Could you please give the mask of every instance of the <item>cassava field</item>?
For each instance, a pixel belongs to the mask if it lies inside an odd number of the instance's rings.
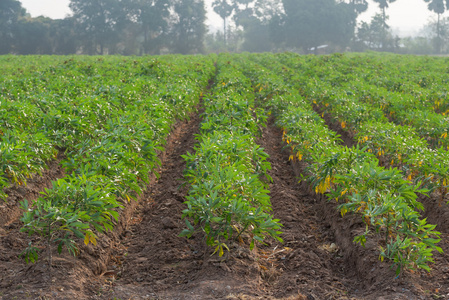
[[[449,95],[449,58],[364,54],[307,56],[285,53],[194,56],[126,57],[100,57],[0,56],[0,299],[391,299],[449,299]]]

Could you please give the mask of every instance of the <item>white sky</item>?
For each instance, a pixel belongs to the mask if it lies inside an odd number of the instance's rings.
[[[417,33],[428,20],[436,15],[428,11],[426,3],[422,0],[398,0],[392,3],[386,13],[390,16],[389,23],[395,33],[402,36]],[[68,9],[69,0],[20,0],[32,17],[43,15],[52,18],[63,18],[72,12]],[[221,28],[222,24],[220,18],[211,10],[210,5],[213,0],[205,0],[208,7],[208,19],[207,24],[212,27],[217,28]],[[361,15],[359,20],[369,21],[374,14],[380,11],[376,4],[370,1],[370,5],[368,11]]]

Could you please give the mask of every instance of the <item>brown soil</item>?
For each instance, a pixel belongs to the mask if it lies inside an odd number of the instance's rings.
[[[99,237],[97,247],[81,245],[80,254],[77,258],[72,257],[63,251],[62,255],[54,255],[51,275],[48,271],[47,261],[44,252],[38,263],[27,265],[17,256],[27,247],[29,238],[25,235],[19,232],[21,224],[18,218],[10,219],[9,224],[4,227],[7,231],[5,235],[0,235],[0,299],[94,299],[99,297],[104,278],[116,275],[116,271],[106,269],[112,260],[119,263],[121,258],[113,254],[122,246],[121,239],[130,234],[128,227],[139,220],[135,212],[138,205],[136,201],[124,203],[125,207],[120,214],[120,219],[113,232]],[[188,122],[181,122],[177,124],[167,141],[164,152],[159,155],[163,165],[158,171],[163,172],[167,164],[170,165],[171,153],[176,149],[183,148],[184,136],[192,135],[191,128],[197,128],[198,118],[194,118]],[[153,185],[157,184],[157,179],[153,176],[145,193],[138,199],[143,202],[150,201],[153,190]],[[53,170],[61,170],[56,164]],[[56,254],[56,249],[51,250]],[[39,237],[32,237],[33,240]]]
[[[289,166],[287,153],[282,151],[281,132],[270,125],[265,131],[260,142],[269,155],[273,168],[270,172],[274,182],[270,185],[274,214],[284,222],[283,245],[272,242],[252,252],[235,245],[230,255],[224,260],[211,257],[200,236],[187,240],[176,237],[185,225],[179,220],[184,205],[176,198],[185,196],[186,189],[180,190],[178,194],[173,195],[174,188],[180,185],[174,178],[181,178],[183,162],[161,179],[162,187],[156,188],[155,203],[152,207],[142,208],[143,222],[133,227],[133,237],[123,244],[129,248],[123,250],[128,254],[118,280],[111,279],[105,288],[108,292],[103,298],[142,299],[148,298],[169,299],[271,299],[383,299],[425,299],[431,296],[433,286],[426,291],[422,286],[430,287],[426,281],[426,276],[407,274],[396,280],[393,271],[385,264],[378,261],[375,242],[368,244],[366,250],[352,243],[353,237],[363,229],[363,224],[355,217],[340,218],[336,210],[336,206],[312,194],[306,184],[298,184],[296,177],[302,169],[300,165]],[[189,152],[192,144],[187,143]]]
[[[98,247],[82,247],[80,257],[72,258],[66,253],[54,257],[54,266],[50,277],[44,259],[34,265],[25,265],[17,256],[26,246],[28,238],[19,233],[20,222],[9,222],[7,235],[0,236],[0,299],[309,299],[446,299],[449,292],[449,257],[445,254],[436,254],[432,274],[421,271],[413,273],[408,272],[397,278],[387,263],[379,262],[377,247],[380,237],[373,237],[364,248],[353,243],[353,237],[365,230],[359,216],[347,216],[343,218],[337,213],[336,205],[313,193],[305,182],[298,183],[299,174],[304,172],[304,165],[288,161],[289,153],[282,151],[281,132],[270,123],[258,141],[269,155],[272,168],[269,174],[273,179],[270,188],[274,214],[283,224],[283,245],[272,240],[250,252],[247,245],[231,244],[231,251],[222,258],[211,256],[212,250],[206,247],[202,235],[197,235],[189,239],[177,237],[185,225],[181,219],[188,187],[182,186],[182,175],[185,165],[180,155],[193,151],[194,136],[198,131],[200,121],[197,115],[191,121],[179,123],[168,140],[166,150],[161,156],[163,163],[160,170],[161,176],[159,180],[153,179],[139,202],[130,202],[121,214],[121,220],[115,231],[101,238]],[[440,246],[449,254],[449,236],[445,230]],[[430,220],[443,218],[428,211]]]
[[[64,158],[64,154],[59,153],[57,159],[48,163],[46,169],[43,171],[41,176],[37,175],[27,180],[26,185],[18,186],[12,186],[4,190],[8,196],[3,203],[0,199],[0,236],[4,235],[7,231],[9,226],[15,221],[22,216],[23,212],[20,208],[20,202],[26,199],[31,202],[37,199],[42,191],[46,188],[50,188],[53,180],[64,177],[65,173],[60,163]]]
[[[121,257],[127,257],[117,266],[117,277],[108,279],[103,287],[103,299],[218,299],[431,299],[433,295],[446,294],[448,264],[446,255],[437,256],[436,270],[429,276],[425,272],[407,273],[397,278],[387,264],[379,261],[377,249],[378,238],[374,237],[364,248],[353,243],[353,237],[363,230],[364,226],[356,216],[341,217],[337,212],[335,205],[313,194],[305,183],[299,184],[297,178],[303,167],[298,164],[290,165],[287,152],[282,151],[281,132],[270,124],[259,141],[269,155],[273,168],[270,172],[274,182],[270,185],[274,216],[282,220],[284,245],[271,241],[252,252],[233,244],[230,254],[224,260],[210,255],[212,250],[205,248],[201,235],[188,240],[177,236],[185,226],[180,218],[185,207],[182,203],[187,192],[186,188],[179,188],[184,163],[176,159],[182,152],[192,151],[193,141],[189,140],[174,155],[173,164],[164,173],[154,191],[151,202],[145,204],[139,208],[140,223],[131,227],[131,235],[124,239]]]
[[[402,283],[411,286],[415,286],[415,294],[425,298],[429,297],[437,299],[445,296],[449,299],[449,282],[448,255],[439,253],[434,251],[435,262],[431,267],[433,272],[429,273],[421,272],[419,276],[410,273],[406,274],[407,279]],[[449,235],[449,207],[446,203],[448,200],[446,196],[445,201],[441,201],[441,196],[438,192],[434,192],[428,196],[423,195],[419,195],[419,201],[424,205],[424,211],[421,213],[422,217],[427,219],[427,224],[436,224],[436,230],[441,232],[441,241],[438,246],[442,248],[445,254],[449,252],[447,239]],[[358,145],[352,134],[342,128],[328,113],[324,113],[323,118],[327,126],[332,130],[338,133],[341,137],[342,141],[342,145],[349,147]],[[389,162],[385,159],[381,159],[380,164],[390,168]],[[322,110],[318,107],[314,107],[316,112],[322,114]],[[365,255],[356,250],[353,255]],[[378,276],[371,273],[371,276]],[[332,222],[332,218],[328,221]],[[350,260],[353,260],[351,255]]]

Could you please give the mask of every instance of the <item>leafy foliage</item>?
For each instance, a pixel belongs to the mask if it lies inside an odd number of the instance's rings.
[[[119,216],[123,201],[129,201],[141,194],[147,183],[151,174],[157,175],[156,169],[160,163],[158,157],[176,120],[186,120],[196,108],[203,89],[214,72],[213,58],[193,57],[188,60],[176,56],[164,58],[125,60],[117,57],[105,59],[81,57],[76,59],[60,58],[55,61],[42,61],[39,66],[32,66],[18,74],[6,75],[1,82],[1,90],[3,97],[0,108],[5,113],[0,124],[1,135],[0,146],[2,174],[0,181],[2,189],[12,184],[26,184],[26,179],[40,174],[50,160],[54,159],[59,150],[67,156],[62,162],[67,174],[64,178],[55,181],[52,188],[46,190],[34,204],[24,201],[21,206],[26,210],[22,219],[24,226],[21,231],[41,235],[45,239],[51,264],[51,244],[56,243],[60,253],[64,245],[73,254],[77,253],[76,240],[83,239],[85,243],[96,243],[97,234],[112,229]],[[36,261],[39,247],[31,244],[23,254],[28,263]]]
[[[370,147],[344,147],[339,144],[338,136],[327,128],[320,116],[312,110],[312,105],[320,105],[342,120],[342,129],[352,128],[356,131],[372,118],[379,129],[387,121],[381,111],[373,109],[359,109],[359,102],[346,101],[344,108],[340,100],[345,98],[339,91],[340,82],[335,80],[326,81],[325,73],[320,73],[325,79],[319,84],[310,74],[296,73],[287,66],[299,65],[306,69],[307,65],[303,60],[295,63],[296,57],[286,54],[279,59],[287,64],[282,66],[274,57],[262,56],[252,56],[251,58],[284,75],[285,83],[274,74],[260,68],[252,72],[254,83],[265,88],[259,90],[261,99],[267,99],[265,105],[273,110],[278,124],[284,131],[283,139],[291,150],[290,160],[305,160],[308,165],[306,178],[317,194],[326,194],[329,200],[333,199],[338,202],[342,217],[348,213],[358,213],[366,225],[365,233],[355,237],[354,241],[364,246],[368,237],[374,233],[384,235],[384,243],[379,245],[380,259],[388,258],[392,261],[398,275],[406,269],[422,268],[430,271],[429,264],[433,262],[432,250],[443,251],[436,245],[439,241],[440,233],[434,230],[436,225],[427,224],[425,219],[421,220],[419,212],[424,207],[417,200],[417,194],[426,194],[430,190],[423,189],[421,180],[413,183],[398,168],[383,168]],[[385,154],[381,148],[377,154],[378,158]],[[339,56],[324,58],[338,61]],[[276,88],[270,87],[271,82],[276,82]],[[308,101],[303,101],[306,96]]]
[[[254,108],[253,93],[250,87],[250,83],[238,70],[234,69],[227,56],[221,55],[217,63],[220,71],[216,78],[216,84],[213,90],[213,95],[205,101],[206,109],[201,127],[201,133],[198,139],[199,145],[195,147],[195,153],[183,156],[187,163],[185,176],[191,186],[187,200],[187,208],[183,213],[187,227],[180,235],[189,237],[199,230],[204,232],[207,244],[216,248],[215,252],[222,256],[225,248],[229,250],[227,242],[248,235],[250,242],[250,248],[254,248],[255,242],[262,242],[266,236],[271,236],[279,240],[280,228],[279,220],[275,219],[267,213],[272,210],[268,194],[268,181],[272,180],[266,172],[272,167],[266,160],[268,156],[255,142],[255,138],[260,132],[260,126],[264,125],[266,118],[262,110]]]

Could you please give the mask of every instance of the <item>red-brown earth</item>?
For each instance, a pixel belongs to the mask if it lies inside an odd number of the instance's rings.
[[[26,246],[29,238],[20,232],[18,201],[25,197],[36,198],[37,192],[49,186],[49,181],[64,175],[57,163],[50,165],[50,170],[25,191],[18,187],[9,191],[11,196],[2,206],[0,229],[0,299],[309,299],[449,299],[449,263],[447,254],[436,254],[432,272],[407,272],[397,279],[388,263],[378,261],[377,237],[373,237],[364,248],[352,242],[354,236],[363,231],[365,226],[359,216],[340,216],[336,209],[337,205],[315,194],[305,182],[299,183],[298,176],[306,171],[303,164],[288,162],[289,153],[283,150],[281,131],[270,123],[258,141],[269,155],[272,169],[268,174],[274,179],[270,186],[273,213],[283,224],[283,244],[271,240],[249,252],[247,244],[231,243],[231,251],[222,258],[212,255],[212,249],[207,248],[201,235],[186,239],[178,236],[185,225],[181,218],[188,187],[182,186],[185,164],[180,155],[193,151],[194,135],[199,132],[200,116],[196,115],[188,122],[179,122],[167,142],[166,149],[160,156],[163,163],[160,169],[161,179],[153,178],[139,202],[130,202],[121,213],[121,218],[114,231],[100,238],[98,246],[81,246],[80,255],[75,259],[67,253],[55,255],[51,275],[48,271],[45,256],[37,264],[27,265],[17,257]],[[449,254],[446,204],[440,206],[430,199],[422,200],[426,208],[425,214],[430,223],[434,222],[442,232],[441,248]]]

